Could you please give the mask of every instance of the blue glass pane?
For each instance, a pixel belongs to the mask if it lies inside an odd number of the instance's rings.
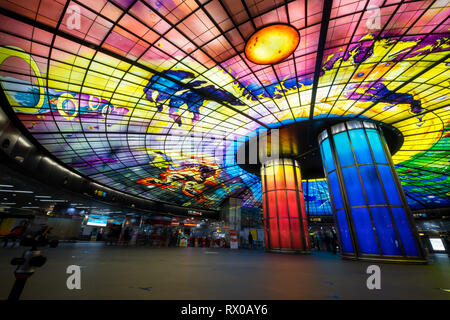
[[[386,204],[386,200],[384,196],[380,181],[379,181],[375,166],[373,165],[363,165],[359,167],[359,168],[366,195],[367,199],[369,205],[378,205],[378,204],[382,205]]]
[[[361,253],[366,254],[379,254],[377,244],[369,214],[367,208],[355,208],[351,209],[353,220],[354,225]]]
[[[349,140],[347,134],[347,132],[343,132],[337,134],[333,136],[336,150],[337,153],[339,158],[340,163],[341,167],[354,164],[353,152],[352,152]]]
[[[346,216],[344,210],[340,210],[335,213],[337,214],[336,215],[337,221],[339,225],[339,232],[341,241],[343,246],[342,251],[348,253],[352,253],[354,252],[351,240],[351,238],[347,222]]]
[[[400,244],[395,233],[395,231],[390,215],[388,207],[371,207],[370,209],[381,249],[383,255],[402,255]]]
[[[375,161],[379,163],[387,163],[387,161],[383,147],[380,138],[379,134],[376,130],[372,129],[367,129],[367,135],[369,139],[373,154],[374,154]]]
[[[329,172],[335,169],[332,155],[330,146],[329,139],[327,139],[323,141],[321,145],[322,159],[323,163],[326,163],[326,170]]]
[[[366,137],[365,133],[363,129],[356,129],[354,130],[350,130],[349,133],[352,144],[356,159],[359,164],[364,163],[373,163],[373,161],[369,146]]]
[[[392,207],[391,209],[393,213],[393,215],[402,243],[406,256],[418,256],[418,249],[415,241],[409,224],[406,217],[405,212],[403,208]]]
[[[325,173],[326,173],[330,172],[327,170],[325,157],[324,156],[324,151],[321,143],[320,146],[320,152],[322,161],[322,165]]]
[[[356,167],[350,167],[342,169],[344,181],[345,186],[350,206],[355,206],[366,205],[362,188],[360,182],[358,173]]]
[[[329,180],[335,209],[339,209],[343,208],[343,202],[341,194],[337,177],[335,170],[334,172],[330,173],[329,176]]]
[[[394,180],[389,166],[387,165],[377,165],[378,168],[382,182],[384,186],[388,199],[389,203],[393,205],[402,205],[401,200]]]

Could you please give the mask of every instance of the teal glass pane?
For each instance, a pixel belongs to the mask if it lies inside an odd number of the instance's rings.
[[[322,142],[320,145],[320,151],[322,163],[323,168],[325,173],[327,173],[330,171],[327,169],[326,160],[324,154],[324,149],[323,151]]]
[[[330,173],[328,178],[329,178],[333,201],[334,201],[334,206],[336,210],[339,209],[343,208],[343,202],[341,193],[337,177],[335,170],[334,172]]]
[[[402,255],[400,244],[397,238],[393,224],[390,215],[388,207],[371,207],[370,210],[377,234],[381,250],[383,255]]]
[[[356,129],[354,130],[350,130],[349,133],[356,159],[356,160],[359,164],[366,163],[373,163],[373,161],[371,153],[366,137],[365,133],[363,129]]]
[[[419,256],[418,249],[412,233],[410,225],[407,220],[405,212],[403,208],[391,207],[393,215],[400,237],[406,256]]]
[[[353,153],[351,149],[350,142],[348,138],[347,132],[343,132],[335,135],[333,137],[335,145],[336,152],[338,156],[340,163],[341,167],[352,165],[354,164],[354,160]]]
[[[388,200],[391,205],[400,205],[402,204],[399,193],[394,180],[392,174],[390,167],[387,165],[377,165],[378,169]]]
[[[342,246],[343,246],[342,251],[346,253],[352,253],[354,252],[352,243],[349,229],[346,217],[344,210],[337,210],[336,215],[337,221],[339,225],[339,233]]]
[[[374,155],[375,161],[378,163],[388,163],[385,154],[379,134],[375,129],[367,129],[367,136],[368,136],[371,148]]]
[[[361,253],[366,254],[379,254],[377,244],[369,214],[367,208],[351,208],[353,222],[358,240],[359,247]]]
[[[346,191],[350,206],[357,206],[366,205],[364,195],[356,167],[350,167],[342,169],[343,177]]]
[[[377,174],[376,169],[374,165],[363,165],[358,167],[359,169],[367,199],[369,205],[382,205],[386,204],[386,200],[383,193],[382,187]]]
[[[322,158],[323,163],[326,163],[326,168],[327,172],[333,171],[335,168],[331,150],[330,145],[329,139],[325,139],[321,144],[321,148]]]

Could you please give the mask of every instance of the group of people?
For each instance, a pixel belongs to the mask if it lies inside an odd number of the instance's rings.
[[[149,233],[137,233],[135,236],[135,241],[133,241],[133,245],[156,247],[226,247],[226,243],[225,239],[214,239],[208,236],[195,236],[192,234],[186,234],[177,230],[173,230],[164,228],[160,231],[154,230]],[[114,225],[107,228],[105,231],[106,238],[102,238],[107,246],[118,245],[129,246],[135,232],[134,227],[123,227],[119,225]]]
[[[337,254],[339,244],[338,240],[337,235],[335,232],[331,231],[332,232],[321,232],[318,234],[314,234],[311,238],[311,244],[312,248],[318,250],[318,251],[322,250],[330,252]]]
[[[251,232],[250,230],[247,236],[247,241],[245,240],[245,236],[242,234],[241,233],[240,240],[240,246],[241,248],[245,248],[248,247],[248,249],[254,249],[258,246],[256,244],[255,246],[255,241]]]
[[[106,237],[105,244],[108,245],[117,245],[120,243],[126,246],[128,246],[132,236],[132,228],[128,227],[123,228],[119,225],[114,225],[110,227],[109,227],[106,233]]]
[[[163,246],[168,247],[173,247],[178,246],[179,240],[178,233],[174,232],[170,232],[164,229],[161,233],[153,232],[147,234],[137,233],[135,237],[135,245],[145,245],[161,247]],[[121,245],[128,246],[132,239],[135,232],[134,227],[123,227],[119,225],[115,225],[110,227],[106,230],[106,234],[105,245]]]

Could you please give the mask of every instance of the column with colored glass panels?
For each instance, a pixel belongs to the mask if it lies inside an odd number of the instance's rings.
[[[418,236],[407,202],[392,161],[390,153],[380,128],[373,123],[357,121],[350,121],[335,125],[321,133],[318,139],[325,173],[329,189],[342,255],[349,258],[365,259],[421,262],[425,261],[425,255]]]
[[[281,158],[267,161],[261,165],[262,190],[265,231],[265,244],[266,250],[272,251],[289,252],[307,252],[310,247],[309,242],[306,211],[301,178],[300,168],[297,162],[289,158]]]

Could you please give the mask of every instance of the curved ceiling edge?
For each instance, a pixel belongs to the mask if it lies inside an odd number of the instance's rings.
[[[0,150],[18,166],[38,180],[49,185],[58,187],[62,187],[70,191],[94,198],[96,200],[124,205],[130,208],[146,212],[151,212],[160,214],[179,215],[191,215],[190,211],[200,212],[202,216],[209,218],[218,218],[218,212],[214,210],[209,210],[187,207],[182,207],[158,201],[147,199],[129,194],[104,185],[93,180],[77,172],[63,163],[42,146],[24,127],[7,102],[3,90],[0,90]]]

